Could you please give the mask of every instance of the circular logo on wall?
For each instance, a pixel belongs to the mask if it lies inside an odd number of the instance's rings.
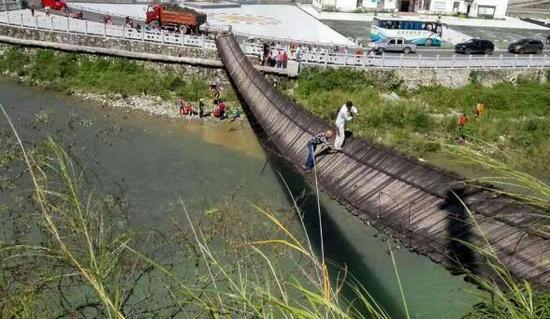
[[[276,25],[281,23],[281,21],[275,18],[249,14],[229,13],[217,13],[215,14],[208,14],[211,16],[215,16],[215,19],[221,22],[229,24],[238,24],[259,25]]]

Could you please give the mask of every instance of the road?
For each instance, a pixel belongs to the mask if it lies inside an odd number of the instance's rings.
[[[446,47],[436,47],[428,48],[420,47],[417,51],[416,55],[420,54],[427,57],[435,57],[438,55],[441,57],[452,57],[455,53],[453,49]],[[83,11],[85,19],[98,22],[103,22],[103,14],[93,12],[89,11]],[[510,53],[503,49],[496,48],[494,55],[498,56],[502,54],[503,56],[508,57],[514,56],[514,54]],[[118,25],[124,25],[125,21],[124,17],[112,16],[113,24]],[[144,26],[146,22],[143,20],[134,21]],[[389,56],[396,55],[401,55],[398,53],[385,53]],[[58,11],[56,14],[60,14]]]

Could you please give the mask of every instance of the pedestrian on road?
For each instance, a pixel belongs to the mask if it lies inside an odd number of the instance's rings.
[[[34,18],[35,14],[35,5],[33,4],[32,3],[30,7],[31,13],[31,14]]]
[[[286,51],[284,51],[282,57],[282,66],[285,70],[287,68],[288,60],[288,55]]]
[[[308,153],[305,166],[305,169],[307,173],[311,172],[315,164],[315,152],[317,145],[324,144],[331,149],[331,145],[328,141],[333,135],[333,130],[326,130],[328,131],[318,133],[314,135],[308,140],[307,147]]]
[[[337,128],[337,134],[334,145],[334,150],[340,151],[344,142],[345,138],[345,124],[353,119],[354,116],[358,114],[358,112],[356,108],[351,101],[347,101],[340,109],[338,113],[337,118],[335,123]]]
[[[276,68],[282,68],[283,61],[283,57],[281,51],[279,51],[276,57]]]
[[[50,11],[50,7],[45,7],[45,12],[46,16],[48,16],[49,17],[51,12]]]

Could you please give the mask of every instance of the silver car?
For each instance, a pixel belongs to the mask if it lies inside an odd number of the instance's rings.
[[[412,52],[416,52],[417,48],[416,44],[412,43],[407,43],[404,38],[388,38],[381,42],[374,43],[374,51],[379,53],[390,52],[401,52],[407,54]]]

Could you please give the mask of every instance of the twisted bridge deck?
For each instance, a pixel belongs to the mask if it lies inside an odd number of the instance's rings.
[[[393,234],[412,249],[448,266],[454,265],[458,262],[472,266],[477,262],[472,251],[452,238],[456,238],[483,247],[487,247],[482,236],[486,237],[500,259],[517,277],[526,279],[544,288],[550,288],[550,247],[548,239],[533,227],[540,221],[540,212],[536,209],[486,191],[465,187],[457,176],[420,163],[388,149],[372,144],[365,140],[348,139],[342,153],[319,156],[317,160],[317,170],[321,188],[347,206],[364,220],[368,220],[381,230]],[[285,96],[277,92],[251,64],[232,35],[219,36],[216,44],[230,78],[252,115],[277,149],[297,170],[303,173],[301,166],[306,156],[306,143],[311,134],[327,129],[328,124],[309,113]],[[481,233],[453,194],[449,190],[456,190],[464,202],[472,211]]]

